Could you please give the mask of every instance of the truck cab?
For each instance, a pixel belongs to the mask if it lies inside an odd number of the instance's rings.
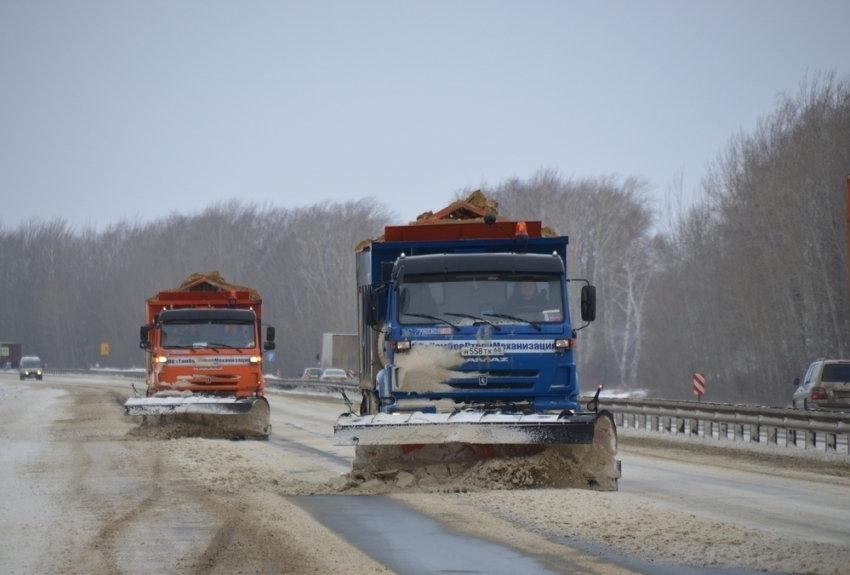
[[[382,275],[381,281],[367,283],[369,273],[359,273],[363,295],[361,341],[374,340],[370,355],[367,349],[362,362],[361,387],[374,389],[374,393],[365,392],[361,413],[450,413],[465,407],[490,408],[509,413],[579,413],[578,384],[573,353],[576,335],[571,321],[565,262],[568,239],[564,237],[527,237],[519,248],[513,238],[487,237],[443,241],[439,239],[375,243],[359,255],[358,267]],[[591,285],[583,293],[585,299],[596,297]]]

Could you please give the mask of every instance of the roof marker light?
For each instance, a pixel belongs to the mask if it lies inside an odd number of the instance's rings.
[[[528,235],[526,223],[521,221],[522,222],[517,222],[515,235],[518,237],[528,237]]]

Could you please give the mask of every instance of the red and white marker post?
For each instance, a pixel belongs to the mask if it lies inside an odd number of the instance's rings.
[[[705,374],[699,373],[694,374],[693,387],[694,394],[698,395],[697,396],[699,401],[701,400],[701,396],[705,393]]]

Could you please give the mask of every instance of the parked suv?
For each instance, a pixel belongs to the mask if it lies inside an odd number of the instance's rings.
[[[819,359],[810,365],[802,382],[797,377],[792,381],[797,388],[794,393],[791,407],[807,409],[823,409],[845,411],[850,411],[850,360],[835,360]]]
[[[30,377],[34,377],[38,380],[42,380],[43,370],[43,364],[39,357],[35,356],[26,356],[21,358],[19,366],[19,371],[20,381]]]

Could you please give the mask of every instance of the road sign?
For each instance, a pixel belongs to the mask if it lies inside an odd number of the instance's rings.
[[[699,373],[694,374],[694,388],[693,386],[694,393],[698,396],[702,396],[705,392],[705,374]]]
[[[101,343],[100,346],[100,354],[105,356],[109,355],[109,344],[107,343]]]
[[[266,361],[271,362],[273,362],[275,359],[275,352],[272,352],[270,351],[266,353]]]
[[[7,347],[0,347],[0,357],[5,357],[9,356],[9,348]]]

